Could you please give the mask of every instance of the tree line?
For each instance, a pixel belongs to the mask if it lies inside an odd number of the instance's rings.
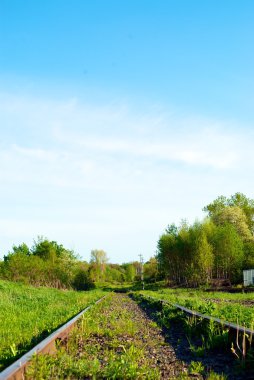
[[[197,221],[190,226],[184,219],[178,227],[174,224],[169,225],[159,239],[157,246],[157,258],[159,267],[164,276],[167,280],[177,284],[182,284],[190,286],[196,286],[208,283],[215,279],[227,279],[232,283],[238,283],[242,282],[242,269],[254,269],[254,200],[247,198],[243,193],[237,193],[229,197],[221,196],[206,206],[202,209],[207,213],[207,217],[201,222]]]
[[[0,263],[0,278],[12,281],[20,282],[37,286],[44,286],[69,289],[67,288],[73,288],[77,290],[87,290],[104,283],[122,284],[136,281],[140,281],[141,268],[139,261],[121,264],[110,264],[107,255],[105,251],[96,249],[91,251],[90,262],[83,261],[71,250],[67,249],[61,244],[43,237],[38,237],[30,249],[27,244],[14,245],[12,248]],[[144,266],[145,277],[147,281],[153,281],[157,274],[157,262],[153,257]]]

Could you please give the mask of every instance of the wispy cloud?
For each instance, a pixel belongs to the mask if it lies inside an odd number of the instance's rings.
[[[219,194],[229,194],[239,190],[248,193],[254,184],[249,174],[254,166],[252,156],[254,141],[252,132],[229,123],[197,117],[183,118],[179,114],[156,107],[138,111],[130,105],[113,103],[101,106],[74,99],[59,101],[2,94],[0,98],[0,159],[1,199],[5,200],[2,209],[2,227],[10,248],[12,231],[14,240],[24,236],[32,238],[40,234],[49,235],[74,245],[80,253],[88,252],[98,244],[108,250],[112,260],[121,261],[117,256],[122,247],[121,238],[129,242],[126,251],[143,246],[149,256],[155,251],[156,237],[168,223],[187,217],[193,219],[201,214],[201,208]]]
[[[123,136],[116,133],[110,136],[101,136],[95,128],[94,132],[83,130],[72,131],[64,129],[55,130],[55,136],[58,141],[67,143],[72,147],[82,148],[99,153],[107,155],[128,156],[133,156],[146,159],[150,158],[156,161],[163,160],[169,163],[181,163],[196,167],[209,167],[217,169],[222,169],[235,168],[246,152],[246,145],[249,146],[248,137],[243,139],[238,133],[228,133],[224,131],[225,126],[216,127],[212,121],[207,126],[207,121],[203,125],[202,121],[196,122],[192,125],[188,120],[163,119],[155,125],[147,119],[146,124],[147,126],[146,133],[141,134],[137,133],[127,133]],[[119,126],[123,126],[124,132],[129,128],[124,128],[126,120],[123,118],[119,120]],[[139,125],[138,118],[134,124]]]
[[[16,150],[25,155],[29,154],[41,159],[49,159],[57,148],[59,151],[72,152],[84,148],[95,154],[101,153],[111,155],[127,155],[182,163],[195,166],[205,166],[220,169],[234,168],[246,151],[246,146],[250,145],[249,136],[244,137],[238,131],[234,133],[225,123],[199,118],[182,118],[178,115],[167,114],[161,110],[158,114],[135,112],[126,105],[97,106],[79,102],[76,98],[61,102],[36,99],[21,99],[10,96],[2,97],[0,105],[1,117],[0,121],[2,125],[7,125],[3,140],[10,135],[12,140],[11,146],[16,145]],[[13,141],[13,136],[19,140]],[[54,152],[50,151],[51,145]]]
[[[88,149],[92,151],[113,155],[113,154],[134,156],[137,158],[150,158],[156,160],[164,160],[169,162],[181,162],[189,165],[198,166],[206,166],[218,169],[225,169],[234,167],[239,157],[237,152],[234,148],[236,142],[232,141],[229,148],[228,140],[226,146],[219,142],[222,138],[219,134],[211,139],[211,136],[207,136],[208,141],[204,144],[200,139],[200,131],[196,136],[192,136],[191,141],[187,137],[183,141],[179,141],[177,136],[171,136],[168,138],[169,142],[156,142],[152,143],[141,139],[138,141],[135,139],[99,138],[101,137],[91,138],[90,137],[84,138],[67,135],[65,139],[74,145]]]

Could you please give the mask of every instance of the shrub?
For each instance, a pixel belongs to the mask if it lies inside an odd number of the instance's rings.
[[[94,289],[95,287],[95,285],[90,276],[89,272],[81,269],[79,269],[75,275],[74,278],[72,285],[74,289],[79,290],[87,290]]]

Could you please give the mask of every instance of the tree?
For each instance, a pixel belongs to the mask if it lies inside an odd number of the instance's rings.
[[[213,238],[214,254],[214,264],[215,277],[220,278],[225,278],[229,279],[234,282],[241,280],[244,256],[244,245],[242,240],[238,233],[233,225],[228,223],[217,227]]]
[[[176,237],[178,234],[178,229],[177,227],[173,222],[170,226],[169,224],[165,231],[167,234],[172,235]]]
[[[91,251],[91,259],[90,257],[91,270],[93,278],[97,281],[102,281],[105,279],[105,275],[106,265],[108,261],[108,258],[106,252],[102,250],[98,250],[96,249]]]
[[[128,263],[123,266],[125,269],[126,281],[129,282],[133,282],[136,274],[136,270],[133,264],[132,263]]]
[[[178,269],[179,273],[178,278],[178,283],[187,283],[190,279],[190,269],[192,265],[193,261],[193,257],[192,242],[192,237],[191,228],[188,223],[187,220],[183,219],[180,224],[178,230],[178,234],[176,242],[177,242]]]
[[[7,262],[13,255],[20,254],[25,256],[29,256],[31,254],[28,246],[24,243],[21,244],[17,246],[13,244],[12,251],[9,252],[8,255],[4,256],[4,261]]]
[[[13,247],[12,251],[5,256],[2,271],[4,277],[14,281],[23,281],[38,286],[47,286],[61,288],[69,288],[73,279],[76,260],[73,252],[66,249],[54,241],[50,241],[42,237],[39,237],[31,249],[24,243]]]
[[[183,270],[183,264],[181,254],[180,241],[179,234],[184,233],[185,228],[189,229],[186,225],[180,227],[183,227],[178,230],[174,224],[170,225],[172,226],[168,226],[164,234],[160,236],[157,245],[157,253],[156,257],[158,264],[159,273],[163,276],[169,281],[171,280],[179,284],[182,280]]]
[[[247,223],[247,218],[243,210],[238,206],[228,206],[218,212],[213,216],[213,220],[216,225],[219,225],[232,224],[235,228],[240,237],[245,241],[253,240],[253,236],[251,232]]]
[[[253,241],[249,241],[244,243],[244,256],[243,265],[243,269],[253,269],[254,267],[254,243]]]
[[[194,265],[196,269],[196,285],[208,282],[212,275],[213,263],[214,258],[213,255],[213,249],[211,245],[208,241],[205,229],[204,230],[203,225],[199,225],[196,231],[196,235],[194,243],[194,255],[193,259]]]
[[[144,264],[144,278],[145,280],[150,282],[154,282],[157,280],[158,274],[158,263],[156,258],[155,257],[151,257],[149,261]]]
[[[244,213],[246,217],[246,220],[250,230],[254,233],[254,200],[248,198],[243,194],[239,192],[237,192],[237,193],[231,196],[228,201],[229,206],[237,206],[241,208]]]
[[[159,239],[157,245],[157,256],[156,256],[160,273],[164,275],[167,280],[177,281],[178,275],[179,275],[177,262],[176,241],[176,237],[170,234],[164,233]]]
[[[69,260],[76,260],[76,257],[77,258],[72,250],[67,250],[69,249],[64,248],[62,244],[59,244],[55,241],[50,241],[42,236],[38,236],[37,241],[34,241],[34,244],[31,250],[32,254],[40,257],[45,260],[50,260],[54,262],[54,261],[58,259]]]
[[[46,285],[45,276],[45,264],[43,260],[38,257],[26,255],[24,252],[16,251],[18,252],[12,254],[8,256],[8,259],[4,261],[4,275],[8,280],[15,281],[20,281],[26,283],[32,284],[37,286],[42,285]]]
[[[56,261],[57,257],[57,249],[55,243],[56,242],[51,242],[47,239],[41,236],[37,238],[37,241],[34,241],[34,244],[31,250],[32,254],[39,257],[44,260],[49,260],[53,263]]]
[[[85,291],[87,290],[94,289],[95,287],[95,286],[94,282],[93,282],[89,272],[84,270],[81,268],[79,268],[75,275],[73,280],[72,285],[76,290],[81,290]]]
[[[187,242],[188,250],[188,255],[185,259],[185,263],[184,278],[186,283],[193,286],[197,286],[201,284],[207,283],[210,278],[211,278],[213,265],[213,248],[209,242],[207,233],[210,232],[210,227],[206,220],[204,224],[197,221],[193,225],[189,227],[188,234],[188,239],[185,244],[185,246]]]
[[[105,280],[106,282],[121,283],[125,282],[126,278],[125,273],[124,267],[123,269],[119,264],[109,264],[106,266],[105,275]]]
[[[227,198],[224,196],[220,196],[215,200],[211,203],[204,207],[203,210],[208,213],[209,216],[213,219],[215,215],[221,212],[224,208],[229,207],[238,207],[242,210],[245,215],[247,225],[252,234],[254,231],[254,200],[248,198],[243,194],[239,192],[237,192],[229,198]]]
[[[100,265],[104,265],[108,262],[108,258],[106,252],[104,250],[100,250],[94,249],[96,250],[92,250],[91,253],[90,263],[94,263]]]
[[[211,218],[216,214],[221,211],[228,205],[228,201],[226,197],[224,196],[219,196],[218,198],[211,203],[204,207],[203,210],[203,211],[208,212],[209,217],[211,217]]]

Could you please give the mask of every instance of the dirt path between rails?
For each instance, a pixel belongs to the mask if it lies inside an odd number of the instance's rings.
[[[150,372],[141,374],[140,378],[173,379],[181,378],[181,374],[187,374],[187,367],[182,361],[178,360],[173,348],[166,342],[161,330],[146,314],[137,304],[127,296],[122,294],[114,294],[108,308],[102,307],[100,311],[100,332],[89,335],[82,343],[79,349],[80,358],[88,346],[93,346],[100,345],[97,354],[102,367],[108,366],[108,351],[115,350],[117,357],[132,347],[143,350],[143,357],[141,356],[138,363],[139,367],[148,366]],[[118,373],[116,380],[120,376],[125,379],[124,374]],[[191,378],[200,378],[198,375]]]
[[[84,316],[77,329],[73,331],[70,337],[61,343],[54,357],[45,355],[34,359],[26,379],[149,379],[185,379],[205,379],[209,378],[208,372],[213,369],[215,362],[211,359],[205,367],[202,374],[197,370],[199,363],[202,364],[202,359],[191,356],[187,341],[182,330],[173,326],[169,331],[161,330],[149,314],[149,310],[145,311],[134,301],[124,294],[112,294],[99,304],[90,309]],[[217,368],[229,365],[222,357],[222,364],[217,363]],[[220,380],[225,378],[214,375],[210,380]],[[243,378],[229,375],[228,379],[241,379]],[[220,370],[216,373],[224,372]]]
[[[114,337],[119,342],[119,346],[124,345],[133,345],[137,347],[141,347],[144,351],[144,356],[148,362],[151,369],[158,369],[158,378],[163,379],[175,379],[183,374],[187,374],[187,366],[181,361],[177,359],[174,349],[167,343],[161,329],[156,325],[136,303],[127,296],[122,294],[117,294],[112,298],[111,309],[112,313],[107,313],[106,309],[104,323],[109,326],[112,322],[112,317],[116,322],[116,326],[117,336]],[[135,332],[134,334],[128,332],[128,328],[124,327],[124,320],[127,325],[133,324]],[[104,338],[102,343],[105,349],[110,342]],[[118,329],[123,322],[123,329]],[[199,378],[199,376],[193,376],[193,378]],[[96,341],[97,337],[91,338]],[[142,365],[142,360],[140,364]]]

